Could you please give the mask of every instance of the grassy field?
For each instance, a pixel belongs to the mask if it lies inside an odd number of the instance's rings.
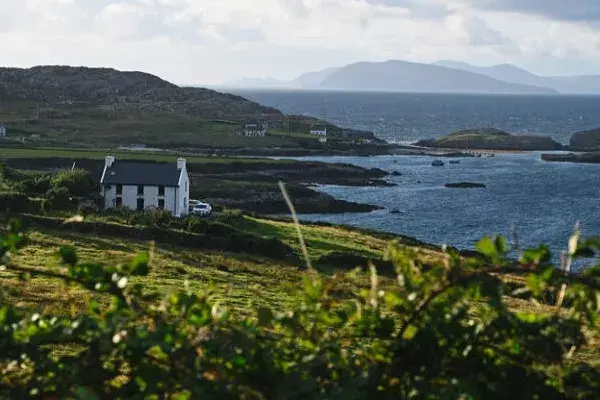
[[[186,113],[171,109],[172,105],[165,103],[164,109],[158,109],[156,104],[152,104],[152,110],[146,110],[142,105],[133,108],[118,104],[114,111],[112,105],[80,103],[70,104],[55,104],[50,107],[30,102],[17,102],[4,105],[0,109],[0,118],[8,127],[10,137],[24,137],[27,143],[87,147],[123,145],[134,143],[143,143],[149,145],[174,148],[181,147],[212,147],[225,148],[266,147],[275,146],[289,148],[300,148],[302,140],[317,140],[306,132],[310,125],[302,125],[301,130],[292,130],[288,136],[287,129],[272,129],[272,134],[262,137],[244,137],[237,134],[240,122],[218,120]],[[271,119],[277,116],[271,115]]]
[[[107,154],[111,154],[118,158],[133,160],[144,160],[162,162],[173,162],[175,154],[168,152],[134,151],[120,150],[117,151],[108,149],[103,150],[54,148],[36,148],[0,147],[0,159],[21,158],[77,158],[103,160]],[[197,156],[181,153],[176,154],[184,154],[188,162],[201,164],[210,163],[261,163],[284,164],[293,164],[298,162],[291,160],[277,160],[266,158],[242,157],[207,157]]]
[[[34,229],[29,231],[27,244],[14,258],[13,262],[18,265],[59,271],[61,267],[56,253],[61,246],[70,245],[77,247],[81,261],[112,263],[126,262],[141,251],[150,251],[152,255],[152,273],[141,281],[148,292],[161,296],[186,284],[192,292],[201,292],[211,288],[215,290],[215,299],[234,312],[245,313],[253,306],[267,304],[281,309],[294,300],[306,269],[301,265],[244,254],[202,250],[174,246],[163,244],[102,236],[77,234],[73,232]],[[34,278],[21,282],[15,274],[1,273],[0,285],[8,299],[21,305],[45,311],[65,313],[79,313],[88,299],[81,290],[66,287],[56,279]],[[311,259],[315,262],[324,255],[339,252],[359,254],[369,258],[381,259],[388,246],[388,241],[344,227],[325,227],[306,225],[302,227]],[[276,237],[299,251],[294,225],[290,222],[245,217],[233,225],[249,234]],[[353,280],[336,278],[336,288],[339,292],[359,290],[361,286],[368,287],[368,281],[359,283]],[[333,279],[331,267],[318,266],[328,279]],[[423,251],[423,257],[440,257],[433,252]],[[393,283],[393,279],[382,277],[383,282]],[[356,266],[342,266],[349,270]]]
[[[149,276],[137,279],[151,299],[159,299],[170,292],[184,288],[196,293],[209,293],[217,303],[235,315],[250,315],[255,307],[268,306],[281,310],[286,309],[299,300],[298,294],[307,270],[301,265],[238,253],[228,253],[167,245],[163,243],[118,239],[105,236],[76,234],[72,232],[34,229],[27,233],[27,244],[13,259],[14,264],[59,272],[61,268],[57,251],[59,247],[67,245],[76,246],[81,262],[121,263],[130,261],[139,251],[151,252],[151,272]],[[1,293],[5,300],[40,312],[76,315],[82,312],[91,298],[88,293],[53,279],[36,277],[23,281],[15,274],[3,271],[0,275]],[[382,257],[389,244],[385,237],[338,226],[320,226],[307,224],[301,227],[313,262],[328,254],[335,253],[359,254],[374,259]],[[246,217],[232,224],[248,234],[274,236],[299,251],[294,225],[291,222]],[[347,276],[338,272],[351,270],[354,266],[323,266],[316,263],[325,282],[332,285],[332,292],[341,297],[369,288],[369,279]],[[589,346],[574,352],[573,359],[584,361],[592,365],[600,365],[600,341],[592,334]],[[509,307],[523,312],[552,313],[556,310],[551,306],[507,297]],[[439,252],[412,247],[406,247],[415,252],[422,261],[439,261],[442,256]],[[385,288],[395,284],[393,277],[379,276],[380,287]]]

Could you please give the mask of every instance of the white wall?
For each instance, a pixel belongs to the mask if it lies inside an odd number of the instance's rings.
[[[113,200],[115,199],[115,195],[116,187],[114,186],[107,185],[107,186],[102,188],[101,191],[101,195],[103,195],[105,200],[104,208],[109,209],[113,207]]]
[[[184,216],[189,214],[189,202],[190,182],[189,175],[186,168],[184,168],[179,181],[179,187],[177,191],[177,207],[175,215],[180,216]]]
[[[137,189],[137,185],[123,185],[122,196],[122,206],[133,210],[137,210],[137,202],[138,198]],[[172,215],[180,216],[176,211],[176,206],[178,205],[177,192],[176,188],[170,187],[165,187],[165,193],[164,197],[165,203],[165,210],[170,211]],[[158,207],[158,202],[161,197],[158,196],[159,190],[158,186],[144,186],[144,192],[143,196],[144,200],[144,207],[153,206]],[[105,201],[104,205],[105,209],[110,209],[114,207],[116,198],[116,185],[111,185],[103,190]]]
[[[324,130],[311,130],[310,132],[312,135],[325,136],[327,135],[327,131],[326,129]]]
[[[176,211],[177,199],[177,195],[176,191],[177,191],[175,187],[165,187],[165,209],[170,211],[173,215],[177,215]]]

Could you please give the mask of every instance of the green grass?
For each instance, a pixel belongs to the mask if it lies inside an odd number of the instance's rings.
[[[221,148],[266,147],[275,146],[289,148],[298,148],[302,145],[297,141],[311,136],[302,132],[293,132],[291,136],[278,131],[264,137],[245,137],[237,135],[237,129],[241,122],[228,123],[203,116],[172,109],[171,105],[165,102],[163,110],[156,109],[148,110],[121,106],[113,116],[112,105],[79,103],[71,105],[56,104],[49,108],[41,107],[38,115],[37,104],[28,102],[18,102],[4,105],[0,110],[0,118],[9,128],[9,136],[14,137],[24,136],[28,143],[35,143],[45,145],[86,147],[109,146],[139,143],[170,148],[185,147],[216,147]],[[39,135],[39,139],[31,139],[31,135]]]
[[[72,232],[38,229],[28,232],[27,245],[14,257],[13,262],[18,265],[60,271],[61,267],[56,253],[61,246],[69,245],[77,247],[81,261],[112,263],[126,262],[141,251],[150,251],[152,255],[152,273],[139,281],[149,293],[161,296],[171,291],[187,286],[192,292],[201,292],[213,287],[215,298],[224,306],[236,313],[245,313],[257,305],[268,305],[280,310],[297,300],[297,293],[306,269],[292,262],[277,261],[246,254],[217,252],[113,237],[77,234]],[[67,287],[56,279],[34,278],[21,282],[16,275],[3,272],[0,276],[0,286],[9,300],[23,306],[45,311],[64,313],[76,313],[81,311],[89,299],[82,290]],[[302,226],[311,258],[316,260],[326,254],[339,252],[357,254],[376,259],[381,258],[388,245],[386,240],[343,227],[324,227],[307,224]],[[221,221],[250,234],[268,237],[276,237],[300,252],[294,226],[291,222],[245,217]],[[336,289],[339,293],[358,290],[369,282],[357,283],[349,278],[340,280],[336,279]],[[332,279],[330,267],[324,267],[325,279]],[[349,271],[356,266],[339,266]],[[382,278],[384,282],[392,283],[390,278]]]
[[[176,154],[162,152],[114,150],[99,150],[55,148],[1,148],[0,153],[0,159],[21,158],[63,158],[104,159],[107,154],[111,154],[118,158],[134,160],[143,160],[165,162],[172,162]],[[187,161],[191,163],[205,164],[210,163],[262,163],[283,164],[293,164],[299,162],[292,160],[277,160],[266,158],[242,157],[208,157],[196,156],[185,154]]]

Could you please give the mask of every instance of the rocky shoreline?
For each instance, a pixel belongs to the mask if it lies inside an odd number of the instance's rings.
[[[600,152],[588,152],[586,153],[577,153],[555,154],[542,154],[541,156],[542,160],[549,162],[560,162],[583,163],[600,163]]]

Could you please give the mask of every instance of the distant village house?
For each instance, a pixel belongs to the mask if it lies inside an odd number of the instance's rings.
[[[0,122],[0,137],[6,137],[7,135],[7,129],[5,125]]]
[[[268,132],[268,128],[267,124],[263,122],[247,122],[239,129],[239,133],[241,136],[254,137],[262,137],[266,136]]]
[[[190,181],[185,158],[179,158],[176,163],[159,163],[128,161],[118,161],[112,156],[107,156],[100,181],[100,193],[104,198],[104,209],[112,209],[123,207],[140,211],[153,207],[168,211],[175,217],[183,217],[189,213],[189,199]]]
[[[312,135],[318,136],[322,136],[326,137],[327,135],[327,128],[325,127],[317,126],[311,128],[310,133]]]

